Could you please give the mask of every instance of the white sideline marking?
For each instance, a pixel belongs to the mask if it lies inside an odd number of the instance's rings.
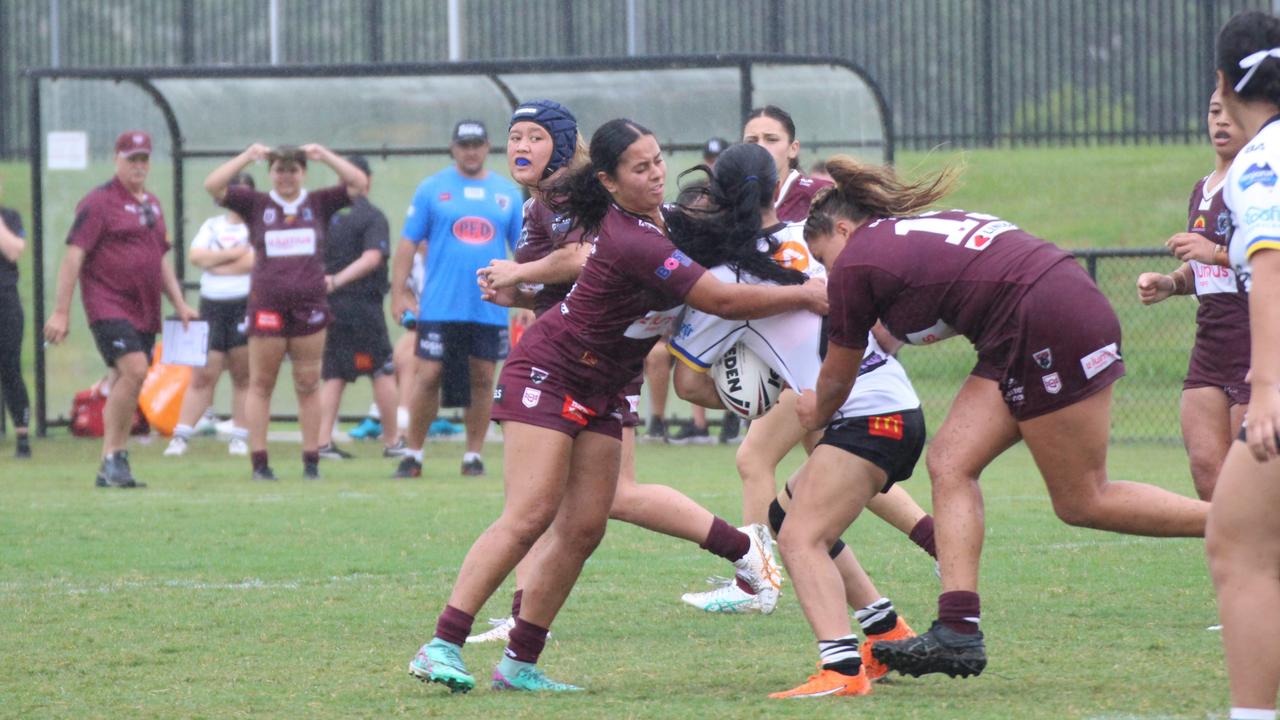
[[[257,578],[250,578],[237,582],[207,582],[182,579],[118,580],[91,586],[78,586],[64,580],[31,583],[15,582],[0,583],[0,593],[16,594],[38,590],[58,591],[68,595],[103,594],[129,590],[168,589],[211,591],[290,590],[299,590],[305,586],[316,587],[325,587],[365,581],[376,578],[391,577],[364,573],[342,576],[331,576],[323,581],[315,579],[292,579],[267,581]]]

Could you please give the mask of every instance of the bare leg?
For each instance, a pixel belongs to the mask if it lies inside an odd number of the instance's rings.
[[[396,419],[397,413],[397,392],[395,376],[389,374],[375,373],[372,378],[373,395],[382,420],[382,437],[384,446],[389,447],[395,444],[398,437],[398,431]]]
[[[635,460],[635,432],[633,428],[623,428],[620,470],[617,477],[617,487],[609,517],[656,532],[698,543],[705,541],[714,517],[712,513],[674,488],[663,485],[637,483]]]
[[[899,485],[895,484],[888,492],[875,494],[867,503],[865,508],[904,534],[910,534],[920,520],[926,516],[925,512],[906,491]]]
[[[225,354],[217,351],[210,351],[207,356],[206,366],[199,368],[194,368],[190,383],[184,395],[178,421],[178,425],[194,426],[204,412],[211,404],[217,382],[224,366]]]
[[[442,363],[438,361],[416,358],[416,371],[412,386],[413,390],[409,406],[410,412],[410,423],[406,438],[407,448],[413,451],[422,450],[430,426],[435,420],[439,412]],[[384,417],[384,423],[391,420]]]
[[[398,395],[397,412],[394,416],[385,416],[381,419],[384,425],[394,425],[398,437],[406,437],[409,431],[408,426],[400,427],[398,408],[409,409],[414,403],[417,364],[414,350],[416,337],[415,333],[410,332],[402,336],[396,343],[393,351],[393,355],[396,371],[395,377]],[[395,420],[390,419],[395,416]]]
[[[865,504],[887,481],[884,471],[864,459],[830,446],[819,446],[806,463],[805,474],[795,484],[786,522],[782,526],[778,542],[798,599],[817,639],[830,639],[848,636],[852,633],[849,615],[846,608],[847,596],[844,579],[828,552],[840,535],[856,518]],[[867,601],[874,602],[878,595]]]
[[[298,400],[299,418],[302,431],[302,448],[304,452],[315,452],[320,444],[320,431],[321,403],[319,390],[321,382],[321,368],[326,332],[322,331],[310,335],[288,339],[288,346],[292,367],[293,379]]]
[[[584,563],[594,550],[604,535],[619,469],[619,442],[599,433],[583,432],[574,440],[572,465],[561,505],[548,532],[548,550],[539,556],[542,562],[530,572],[520,611],[520,618],[543,628],[549,628],[576,582]]]
[[[645,385],[649,392],[649,416],[665,419],[667,401],[670,383],[670,377],[673,359],[664,342],[658,342],[646,357],[644,364]]]
[[[983,502],[978,480],[981,471],[996,457],[1018,441],[1018,428],[1008,411],[995,381],[969,375],[956,396],[946,419],[929,446],[926,462],[931,480],[937,550],[943,591],[977,591],[980,559],[984,536],[984,517]]]
[[[227,365],[232,382],[232,419],[234,427],[247,430],[248,424],[245,408],[245,401],[249,385],[250,372],[249,367],[249,352],[247,347],[243,346],[230,350],[227,354]]]
[[[1258,464],[1243,442],[1235,442],[1229,452],[1219,476],[1208,524],[1206,548],[1218,602],[1233,706],[1273,710],[1280,685],[1280,518],[1274,510],[1280,506],[1280,460]]]
[[[342,396],[345,389],[346,381],[340,378],[331,378],[323,381],[319,394],[320,398],[321,417],[318,435],[322,445],[332,442],[334,429],[339,411]]]
[[[1232,419],[1227,396],[1220,388],[1202,387],[1183,390],[1180,405],[1180,415],[1184,445],[1188,455],[1194,487],[1200,499],[1207,501],[1211,499],[1214,485],[1227,452],[1234,438]]]
[[[1209,505],[1148,484],[1108,480],[1105,465],[1110,426],[1111,386],[1073,405],[1019,424],[1020,431],[1044,479],[1058,517],[1070,525],[1145,536],[1203,537]]]
[[[134,420],[140,390],[149,368],[147,356],[141,352],[129,352],[117,358],[114,364],[114,377],[104,409],[104,426],[103,457],[126,449],[128,437]]]
[[[794,407],[798,395],[789,389],[783,391],[776,406],[763,417],[752,421],[745,437],[736,454],[737,469],[743,485],[743,524],[767,523],[768,507],[779,492],[775,474],[779,462],[808,434],[796,419]]]
[[[250,451],[261,452],[267,450],[267,433],[270,417],[270,401],[277,379],[278,372],[287,347],[286,338],[256,336],[249,338],[248,348],[250,371],[249,389],[245,402],[245,412],[248,425]]]
[[[504,425],[504,476],[505,500],[502,515],[475,540],[463,563],[447,603],[474,616],[555,519],[565,492],[573,450],[573,440],[564,433],[508,420]]]
[[[495,362],[471,357],[469,361],[470,389],[470,403],[464,414],[466,430],[466,448],[468,452],[481,453],[483,448],[490,421],[494,380]]]

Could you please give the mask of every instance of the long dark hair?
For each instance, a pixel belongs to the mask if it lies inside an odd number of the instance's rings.
[[[600,182],[596,173],[603,172],[611,177],[616,177],[617,166],[621,157],[634,142],[644,136],[653,135],[650,130],[626,118],[618,118],[605,123],[593,133],[589,147],[590,162],[572,166],[561,177],[553,178],[542,188],[550,208],[556,213],[571,218],[570,231],[581,231],[584,237],[597,235],[612,201],[612,196]]]
[[[1223,74],[1228,86],[1234,89],[1248,73],[1252,73],[1245,85],[1236,92],[1242,100],[1264,100],[1280,105],[1280,58],[1268,56],[1262,58],[1252,70],[1240,67],[1240,62],[1255,52],[1271,50],[1280,46],[1280,18],[1260,11],[1239,12],[1222,27],[1217,37],[1216,66]]]
[[[830,232],[837,217],[856,222],[868,217],[889,217],[915,214],[944,197],[954,185],[957,172],[952,166],[915,182],[902,181],[890,167],[862,163],[848,155],[836,155],[827,160],[825,168],[834,180],[834,186],[821,189],[813,199],[805,227],[806,238]]]
[[[762,107],[752,109],[748,114],[744,125],[751,120],[760,117],[767,117],[780,123],[787,133],[788,143],[794,142],[796,137],[796,126],[790,113],[775,105],[770,104]],[[791,169],[796,170],[800,167],[798,156],[788,160]]]
[[[771,204],[777,181],[777,171],[772,156],[763,147],[753,144],[736,144],[721,153],[713,169],[703,164],[681,174],[681,179],[694,174],[703,176],[682,188],[680,203],[666,217],[672,242],[692,259],[705,267],[724,265],[779,284],[801,284],[807,279],[804,273],[778,265],[771,257],[779,250],[779,242],[771,236],[764,236],[766,247],[762,252],[757,241],[762,237],[761,210]]]

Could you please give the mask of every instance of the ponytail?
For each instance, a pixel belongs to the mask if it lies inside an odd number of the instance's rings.
[[[836,217],[857,221],[873,216],[890,217],[916,214],[946,196],[953,187],[958,172],[952,167],[944,168],[941,172],[914,183],[908,183],[899,179],[893,169],[886,166],[864,164],[847,155],[837,155],[827,161],[825,166],[835,185],[819,191],[812,202],[805,232],[807,236],[829,232]]]
[[[570,217],[569,232],[579,231],[585,237],[592,237],[598,234],[613,200],[612,196],[599,180],[598,173],[602,172],[616,178],[617,165],[622,155],[638,138],[654,133],[624,117],[606,122],[592,136],[585,161],[582,161],[581,143],[569,168],[563,175],[549,179],[542,189],[548,205],[554,213]]]

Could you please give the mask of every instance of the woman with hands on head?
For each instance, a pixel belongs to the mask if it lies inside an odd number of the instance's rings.
[[[319,144],[271,148],[256,143],[209,174],[203,185],[217,202],[245,219],[254,256],[247,316],[250,376],[245,408],[254,480],[276,480],[268,463],[267,440],[271,397],[284,356],[290,356],[303,440],[304,478],[318,480],[320,399],[318,394],[325,335],[330,316],[326,295],[329,288],[323,265],[325,231],[332,215],[368,190],[368,177],[352,163]],[[272,189],[266,194],[243,186],[231,186],[231,180],[251,163],[267,159]],[[308,161],[322,162],[336,173],[341,184],[311,192],[304,188]]]

